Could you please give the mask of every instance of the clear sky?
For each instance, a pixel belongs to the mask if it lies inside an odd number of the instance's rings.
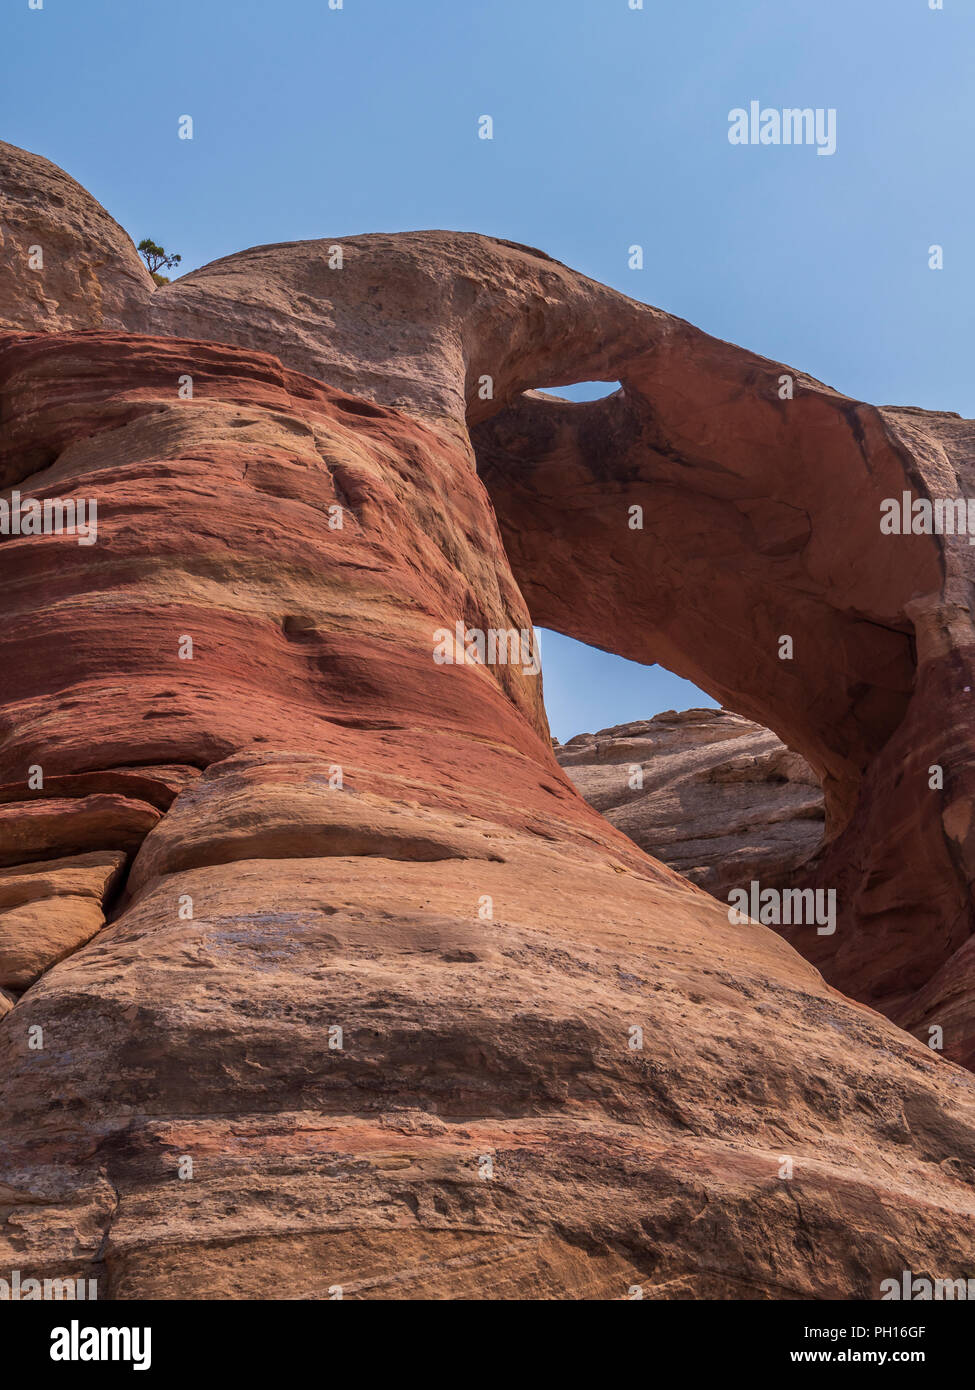
[[[975,2],[947,0],[939,12],[923,0],[646,0],[639,11],[626,0],[344,0],[341,11],[320,0],[45,0],[4,0],[0,9],[0,135],[53,160],[86,185],[130,232],[183,253],[183,272],[246,246],[275,241],[433,227],[479,231],[530,244],[613,286],[869,401],[975,412],[975,382],[969,342],[975,304],[972,223],[975,206]],[[552,636],[544,644],[545,695],[558,737],[703,701],[695,689],[654,668],[636,667]],[[812,147],[730,145],[728,112],[754,101],[765,107],[836,108],[837,153],[820,157]],[[644,270],[628,269],[627,248],[644,246]],[[478,117],[493,116],[494,140],[477,139]],[[928,247],[944,247],[944,270],[928,269]],[[194,140],[177,138],[182,115],[194,117]]]

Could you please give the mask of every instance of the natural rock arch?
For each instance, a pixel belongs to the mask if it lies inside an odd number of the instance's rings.
[[[154,295],[148,321],[153,330],[265,346],[292,366],[423,418],[466,444],[468,430],[501,527],[505,547],[534,621],[637,660],[660,662],[776,733],[805,756],[824,781],[828,840],[805,882],[837,890],[840,924],[833,938],[800,928],[789,938],[839,986],[915,1028],[945,1024],[952,1057],[975,1057],[975,959],[971,889],[975,874],[973,739],[970,594],[974,555],[965,536],[883,535],[879,523],[884,499],[965,496],[971,467],[971,424],[955,415],[861,404],[795,370],[708,336],[690,325],[589,280],[532,249],[475,235],[430,232],[343,239],[343,270],[331,270],[328,241],[253,248],[204,268]],[[621,393],[583,405],[547,398],[537,388],[582,379],[623,382]],[[644,530],[629,528],[629,506],[643,506]],[[793,638],[794,659],[781,661],[779,638]],[[930,787],[931,768],[942,769],[943,788]]]
[[[635,369],[617,364],[625,390],[608,401],[575,405],[531,393],[473,431],[480,469],[490,491],[512,566],[536,622],[639,661],[659,661],[742,714],[768,726],[807,758],[823,780],[827,806],[827,842],[801,882],[836,888],[840,921],[834,938],[801,928],[789,938],[841,988],[916,1026],[952,1018],[957,1057],[972,1057],[973,1032],[971,928],[973,762],[966,731],[971,728],[972,649],[967,597],[972,556],[965,537],[881,535],[881,503],[888,498],[965,495],[970,425],[957,417],[863,406],[795,374],[796,398],[781,403],[776,392],[784,369],[681,327]],[[948,988],[930,992],[929,979],[952,959]],[[642,507],[643,530],[628,528],[632,505]],[[780,660],[780,637],[793,638],[793,659]],[[944,789],[931,787],[934,768],[943,768]]]
[[[519,669],[434,664],[432,633],[452,619],[518,629],[530,620],[495,518],[538,620],[598,636],[601,621],[624,654],[680,663],[794,735],[829,778],[837,863],[867,894],[905,887],[892,856],[954,830],[958,849],[947,897],[964,881],[969,723],[956,722],[948,793],[916,801],[906,755],[898,788],[892,749],[926,760],[968,657],[962,551],[910,537],[900,565],[875,557],[895,596],[831,571],[828,550],[804,582],[825,523],[802,470],[785,486],[778,446],[862,485],[852,508],[864,546],[873,495],[917,467],[919,486],[947,485],[966,430],[954,419],[872,411],[800,378],[792,411],[763,394],[776,369],[520,247],[453,232],[343,239],[343,271],[328,269],[328,241],[250,250],[152,292],[107,260],[67,326],[26,303],[22,249],[33,212],[8,200],[0,268],[2,483],[42,496],[97,493],[102,539],[86,548],[69,536],[12,536],[0,544],[0,962],[16,940],[36,948],[0,1001],[0,1264],[42,1277],[97,1276],[102,1297],[324,1296],[337,1283],[349,1297],[620,1297],[636,1282],[652,1297],[873,1297],[906,1267],[962,1278],[972,1269],[973,1077],[831,986],[778,935],[749,921],[732,929],[722,906],[638,850],[577,797],[551,755],[537,681]],[[754,595],[772,574],[847,655],[836,679],[810,667],[810,695],[727,678],[735,653],[684,598],[690,643],[651,592],[668,574],[624,528],[632,490],[652,507],[666,486],[669,524],[659,534],[690,566],[697,537],[726,537]],[[624,381],[623,394],[580,410],[522,394],[573,377]],[[61,174],[63,260],[84,252],[93,200]],[[928,967],[912,904],[902,934],[882,938],[888,972]],[[927,986],[952,1038],[965,1037],[972,990],[954,1007],[936,976]],[[890,657],[877,679],[855,641],[864,623]],[[645,582],[645,646],[621,621]],[[546,542],[556,569],[578,614],[549,594]],[[715,589],[708,599],[738,622],[743,599]],[[763,675],[773,668],[757,625],[748,648]],[[944,913],[943,956],[968,918]],[[805,545],[790,516],[798,502],[812,510]],[[596,507],[579,556],[580,497]],[[860,918],[843,923],[843,940],[870,939]],[[0,172],[31,158],[0,146]]]

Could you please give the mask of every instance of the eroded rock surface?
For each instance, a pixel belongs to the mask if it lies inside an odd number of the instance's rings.
[[[153,287],[152,281],[129,236],[91,194],[50,161],[0,141],[0,329],[32,327],[44,331],[135,328],[144,317]]]
[[[729,889],[758,881],[769,888],[789,885],[818,848],[823,836],[823,799],[818,780],[803,758],[791,752],[774,734],[729,711],[702,709],[660,714],[653,718],[577,736],[555,749],[558,760],[585,799],[639,845],[718,898],[726,900]]]
[[[838,930],[826,937],[809,924],[790,930],[790,940],[838,986],[898,1019],[916,1018],[916,996],[970,940],[973,926],[975,742],[973,641],[970,602],[975,556],[964,535],[883,534],[879,527],[885,499],[967,496],[972,473],[972,424],[957,417],[860,405],[821,385],[676,323],[640,357],[619,362],[620,393],[583,405],[530,394],[476,429],[475,442],[513,567],[536,622],[644,662],[659,662],[776,733],[814,768],[825,793],[826,837],[822,851],[798,885],[837,893]],[[971,1022],[960,1023],[957,1002],[945,1046],[956,1059],[970,1062]],[[938,1026],[939,1003],[930,993],[922,1027]],[[777,397],[783,376],[795,384],[793,400]]]
[[[825,778],[834,843],[860,820],[887,833],[842,861],[883,895],[904,889],[904,864],[862,860],[934,835],[964,790],[968,726],[954,725],[957,774],[944,798],[894,787],[886,750],[903,734],[919,767],[936,742],[922,699],[938,712],[963,670],[960,639],[931,616],[943,575],[939,545],[919,537],[871,576],[863,530],[873,493],[908,467],[873,413],[811,384],[796,411],[753,404],[772,368],[525,250],[483,238],[441,234],[356,239],[343,271],[325,271],[320,243],[243,252],[157,293],[136,332],[56,332],[32,311],[0,343],[2,486],[34,496],[98,496],[99,543],[81,547],[71,535],[17,535],[0,541],[1,852],[43,874],[67,854],[119,852],[132,867],[106,926],[12,999],[0,1023],[0,1264],[38,1275],[98,1277],[100,1297],[327,1297],[336,1284],[351,1298],[623,1298],[635,1283],[650,1297],[878,1297],[880,1281],[908,1268],[967,1278],[974,1258],[975,1079],[871,1009],[842,996],[780,935],[751,921],[732,929],[723,906],[634,845],[579,797],[552,754],[537,677],[522,667],[435,663],[437,629],[523,629],[543,617],[636,654],[665,643],[646,552],[616,548],[616,506],[644,476],[664,524],[659,471],[689,532],[678,539],[689,645],[712,637],[700,673],[723,667],[764,716],[762,644],[788,611],[806,664],[767,712]],[[624,374],[626,395],[541,440],[504,413],[476,445],[530,608],[516,580],[465,427],[533,385]],[[900,932],[875,931],[875,956],[945,1006],[936,971],[968,939],[965,915],[942,914],[937,940],[901,895]],[[858,569],[851,577],[836,521],[812,510],[813,570],[787,502],[814,465],[824,485],[853,487]],[[717,561],[740,566],[744,604],[775,579],[771,616],[714,634],[738,609]],[[755,509],[722,550],[714,539],[743,490]],[[668,401],[708,437],[682,455]],[[957,861],[929,912],[957,904],[965,863]],[[721,414],[752,400],[740,438]],[[913,603],[929,637],[915,670]],[[553,571],[537,544],[546,508]],[[493,405],[477,393],[485,372],[497,383]],[[790,480],[786,446],[806,442]],[[918,872],[945,875],[937,855]]]

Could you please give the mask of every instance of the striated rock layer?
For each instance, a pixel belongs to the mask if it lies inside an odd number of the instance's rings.
[[[0,338],[0,485],[34,498],[97,497],[97,544],[67,534],[13,535],[0,541],[0,834],[6,950],[45,948],[0,1000],[0,1267],[47,1277],[96,1276],[101,1297],[402,1298],[622,1298],[638,1283],[647,1297],[878,1297],[880,1281],[903,1271],[967,1278],[974,1262],[975,1079],[873,1010],[842,996],[778,934],[751,921],[732,928],[722,905],[643,852],[578,796],[552,754],[537,677],[523,666],[435,662],[436,630],[531,626],[464,426],[463,403],[493,366],[497,405],[527,385],[553,383],[584,358],[589,377],[611,370],[615,343],[630,351],[684,329],[528,251],[470,236],[355,239],[374,258],[359,323],[351,257],[339,281],[301,279],[305,263],[324,278],[321,244],[246,252],[152,296],[189,338],[97,331],[56,332],[33,319]],[[857,728],[877,755],[898,735],[898,700],[913,707],[900,630],[890,632],[889,703],[869,694],[844,724],[840,691],[794,700],[811,763]],[[524,539],[512,516],[515,458],[480,439],[482,465],[523,576],[544,489],[527,463]],[[579,593],[601,546],[561,570],[580,625],[623,618],[603,601],[640,575],[632,554],[587,595]],[[832,816],[855,799],[854,755],[831,769]],[[560,463],[567,502],[586,490],[571,439]],[[23,906],[50,903],[62,934],[43,937]],[[937,578],[937,546],[918,541],[918,589]],[[552,554],[580,541],[556,506]],[[108,923],[85,940],[80,920],[93,904]],[[384,352],[401,407],[380,398]],[[926,975],[937,1012],[950,988]],[[920,972],[938,952],[915,940]],[[649,599],[627,596],[637,628]],[[254,335],[260,350],[241,345],[254,304]],[[861,654],[850,632],[848,676]],[[0,304],[19,302],[4,277]]]
[[[800,756],[790,752],[774,734],[726,710],[700,709],[660,714],[653,718],[575,737],[555,749],[557,759],[586,800],[639,845],[718,898],[727,900],[728,890],[757,881],[769,887],[789,886],[823,839],[823,795],[814,773]]]

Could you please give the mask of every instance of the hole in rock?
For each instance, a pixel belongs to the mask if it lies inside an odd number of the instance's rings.
[[[663,711],[696,708],[718,708],[717,702],[692,683],[657,665],[647,666],[595,648],[551,630],[542,629],[541,636],[544,701],[552,735],[564,743],[575,735],[649,718]]]
[[[546,394],[558,396],[571,401],[580,402],[596,400],[611,396],[621,389],[621,382],[594,381],[577,383],[563,386],[540,387]]]
[[[586,800],[642,848],[724,902],[730,890],[758,880],[763,888],[791,888],[822,841],[824,826],[823,793],[818,779],[802,756],[788,749],[772,731],[726,709],[690,682],[661,667],[632,662],[545,629],[541,645],[545,703],[557,759]]]

